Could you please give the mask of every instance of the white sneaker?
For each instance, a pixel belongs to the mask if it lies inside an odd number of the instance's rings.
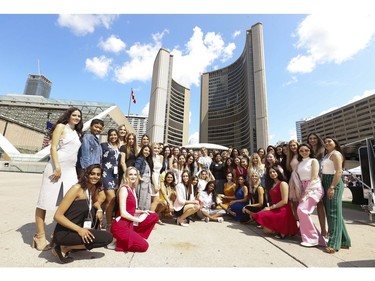
[[[224,220],[224,218],[220,217],[218,219],[219,224],[220,222],[221,224]]]
[[[312,243],[304,242],[304,241],[300,243],[302,246],[307,247],[314,247],[318,245],[318,243]]]

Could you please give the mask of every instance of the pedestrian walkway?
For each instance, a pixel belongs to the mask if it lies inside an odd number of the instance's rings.
[[[226,217],[223,223],[196,221],[188,227],[177,226],[172,219],[164,225],[157,225],[149,239],[150,249],[145,253],[120,253],[103,248],[72,253],[75,262],[65,265],[59,264],[57,259],[50,251],[40,252],[31,248],[32,237],[35,232],[34,213],[42,176],[41,174],[32,174],[5,172],[0,172],[0,204],[2,211],[0,230],[1,235],[0,244],[0,266],[7,268],[21,267],[40,268],[84,268],[88,267],[143,268],[179,268],[186,267],[205,268],[311,268],[368,267],[375,268],[375,224],[368,221],[368,215],[363,211],[344,208],[344,216],[348,231],[352,240],[352,247],[348,250],[341,250],[334,254],[326,254],[323,248],[305,248],[300,245],[300,236],[295,236],[280,240],[273,237],[264,235],[254,224],[241,224]],[[47,234],[52,234],[55,224],[53,220],[53,212],[47,212]],[[350,191],[345,193],[346,199],[350,201]],[[316,214],[312,215],[318,227]]]

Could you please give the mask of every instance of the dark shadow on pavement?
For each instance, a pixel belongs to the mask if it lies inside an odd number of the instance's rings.
[[[375,266],[375,259],[373,260],[362,260],[350,261],[342,262],[338,263],[338,266],[341,267],[369,267],[374,268]]]
[[[36,232],[36,227],[35,222],[31,222],[33,223],[28,223],[22,226],[16,230],[16,231],[21,233],[23,241],[25,244],[32,245],[33,237]],[[54,221],[53,223],[52,223],[45,225],[46,238],[49,242],[51,240],[51,236],[55,228],[56,224]]]

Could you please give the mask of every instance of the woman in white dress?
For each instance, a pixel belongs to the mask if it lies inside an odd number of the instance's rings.
[[[57,121],[51,130],[51,140],[50,159],[45,168],[43,176],[41,188],[37,204],[35,213],[36,233],[33,238],[32,247],[40,251],[51,249],[46,238],[44,221],[45,223],[46,210],[55,210],[63,197],[72,186],[77,182],[76,166],[78,151],[81,145],[80,137],[82,133],[83,124],[82,119],[82,112],[77,108],[69,108]]]
[[[153,192],[151,195],[151,205],[150,209],[151,211],[155,211],[159,203],[160,178],[160,172],[162,168],[163,164],[163,157],[160,153],[160,145],[157,143],[153,143],[152,146],[152,151],[153,169],[152,178],[153,188]],[[161,220],[159,218],[159,224],[161,224]]]

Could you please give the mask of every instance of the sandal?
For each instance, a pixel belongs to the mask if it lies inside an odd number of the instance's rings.
[[[351,247],[347,246],[341,246],[341,249],[349,249]]]
[[[325,250],[326,253],[332,254],[336,253],[336,250],[330,247],[326,247]]]

